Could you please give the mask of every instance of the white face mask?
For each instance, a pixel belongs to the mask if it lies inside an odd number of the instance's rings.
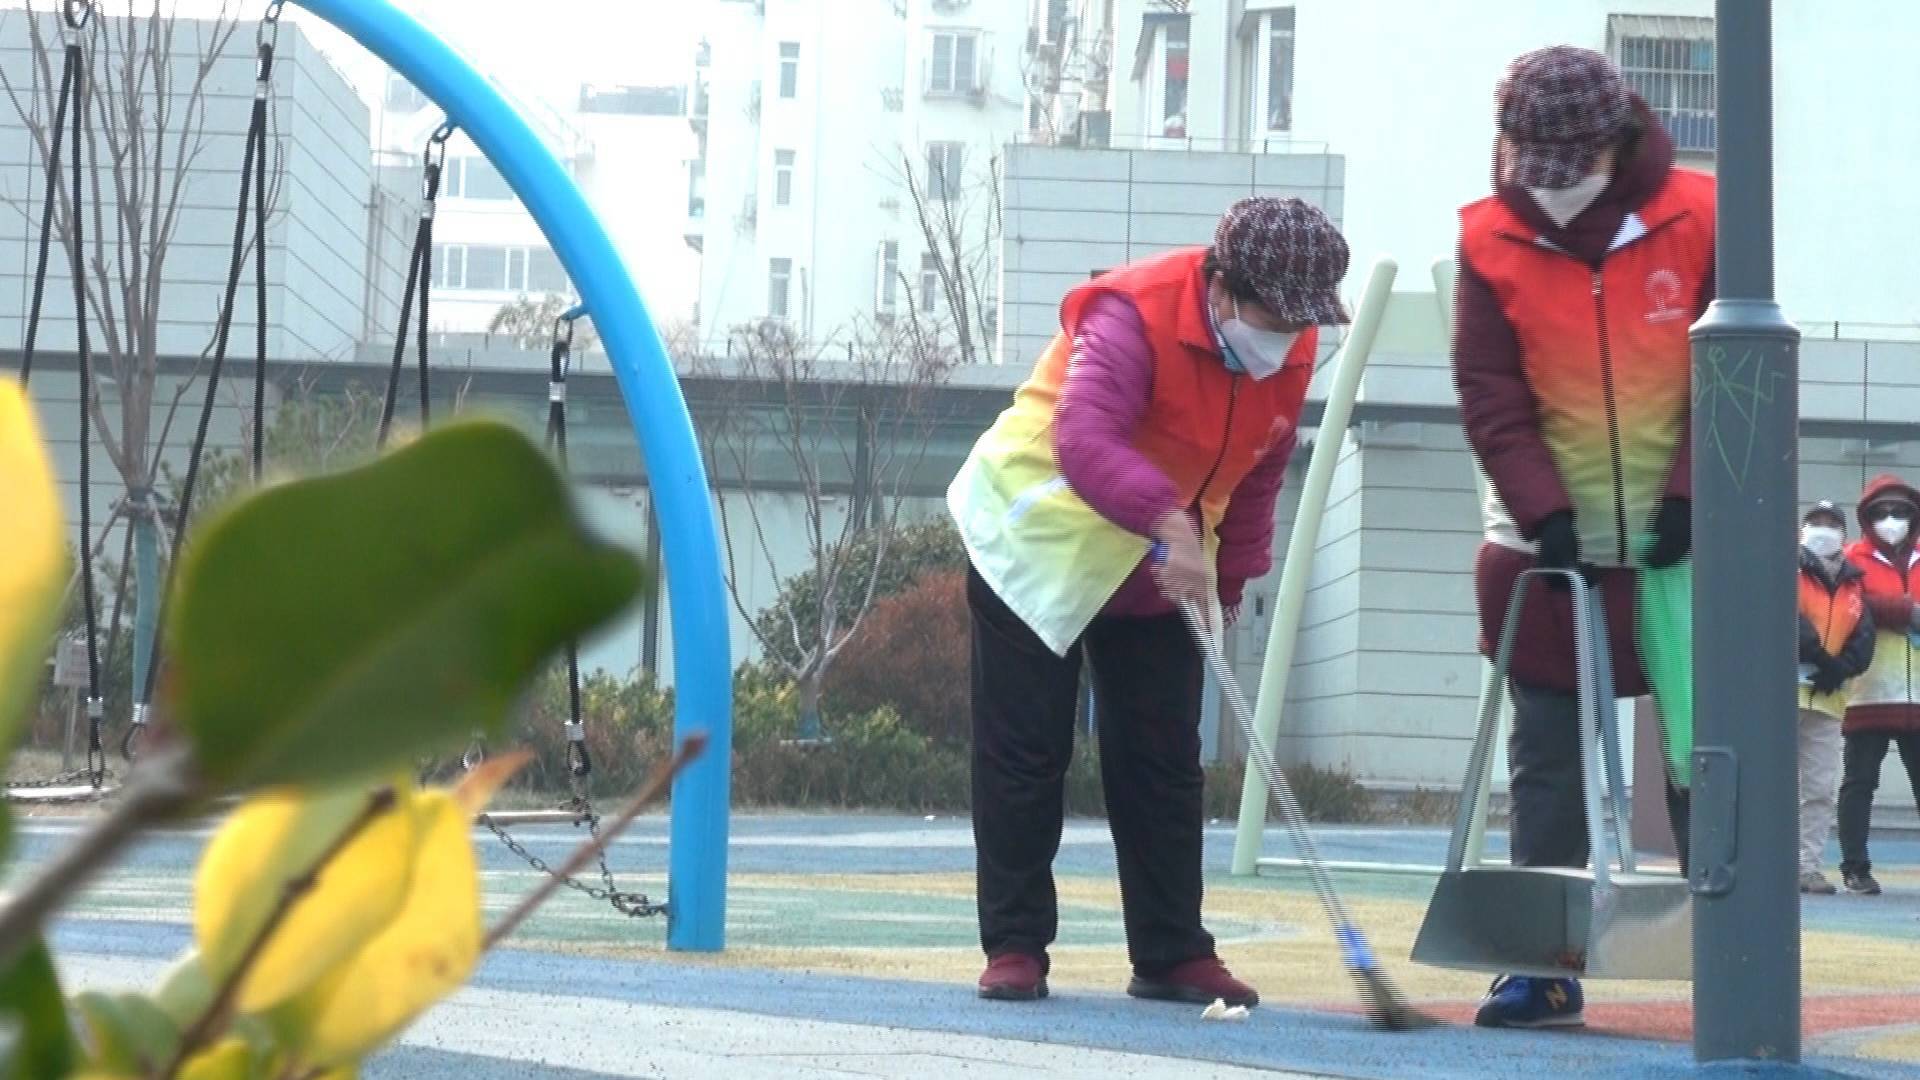
[[[1274,331],[1255,328],[1241,319],[1236,300],[1233,305],[1234,317],[1219,324],[1219,332],[1226,350],[1229,366],[1235,366],[1257,381],[1264,380],[1281,370],[1289,353],[1300,335],[1301,331]]]
[[[1801,545],[1810,553],[1824,560],[1832,560],[1840,553],[1844,538],[1841,530],[1828,526],[1807,525],[1803,527],[1801,534]]]
[[[1898,546],[1906,540],[1910,526],[1908,521],[1895,517],[1885,517],[1874,522],[1873,526],[1875,533],[1883,543],[1889,546]]]
[[[1601,171],[1592,174],[1565,188],[1558,189],[1529,187],[1528,191],[1545,214],[1559,226],[1563,228],[1590,206],[1606,188],[1612,177],[1607,172]]]

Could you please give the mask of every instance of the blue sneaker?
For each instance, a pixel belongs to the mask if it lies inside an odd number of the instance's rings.
[[[1555,979],[1521,976],[1503,976],[1494,981],[1478,1010],[1475,1020],[1477,1026],[1499,1028],[1521,1028],[1574,1027],[1583,1025],[1583,994],[1578,980],[1561,978]]]

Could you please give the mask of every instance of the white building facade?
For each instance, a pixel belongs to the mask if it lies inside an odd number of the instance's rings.
[[[825,0],[716,0],[693,91],[693,126],[701,142],[690,179],[687,243],[701,252],[698,327],[702,347],[721,352],[731,331],[769,319],[785,323],[801,340],[823,344],[868,321],[915,317],[955,328],[965,319],[976,362],[988,360],[997,306],[999,172],[1005,146],[1022,131],[1027,103],[1022,69],[1029,0],[901,0],[886,4],[851,4]]]
[[[1113,77],[1107,98],[1114,146],[1149,147],[1186,142],[1198,149],[1260,149],[1300,142],[1338,154],[1347,162],[1345,230],[1361,268],[1374,254],[1389,254],[1411,268],[1451,255],[1457,239],[1457,209],[1489,191],[1494,85],[1506,61],[1532,48],[1562,42],[1613,55],[1675,136],[1681,164],[1711,171],[1715,141],[1712,0],[1556,0],[1552,3],[1494,4],[1484,0],[1385,0],[1364,4],[1330,0],[1241,0],[1174,5],[1157,0],[1069,0],[1093,18],[1110,9]],[[1900,0],[1862,0],[1839,11],[1811,4],[1782,4],[1774,15],[1779,294],[1789,315],[1818,336],[1916,336],[1920,308],[1906,284],[1920,274],[1920,249],[1888,222],[1911,220],[1920,206],[1920,189],[1893,179],[1917,166],[1912,124],[1881,106],[1920,90],[1920,69],[1904,61],[1905,44],[1920,39],[1920,7]]]
[[[665,70],[635,63],[616,35],[581,35],[580,27],[599,23],[620,4],[611,0],[585,0],[565,19],[460,20],[464,4],[447,0],[413,0],[408,10],[442,31],[490,70],[504,68],[508,60],[539,55],[568,58],[566,63],[515,66],[501,78],[501,88],[550,149],[571,171],[628,265],[657,323],[668,327],[692,318],[696,260],[682,242],[685,198],[695,142],[686,122],[690,105],[684,65]],[[445,146],[446,163],[435,224],[432,323],[438,333],[465,335],[485,333],[496,311],[523,298],[577,296],[540,229],[495,168],[462,133],[455,132]],[[423,153],[445,115],[404,79],[365,53],[344,53],[342,59],[372,112],[373,150],[382,178],[374,213],[412,220],[419,207]],[[409,224],[400,251],[378,255],[403,282],[412,232]],[[372,337],[392,330],[378,325],[367,328]],[[497,36],[472,38],[484,29]]]

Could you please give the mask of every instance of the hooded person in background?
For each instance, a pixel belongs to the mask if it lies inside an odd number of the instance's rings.
[[[1920,607],[1915,604],[1920,591],[1914,524],[1920,493],[1893,475],[1883,475],[1867,484],[1859,502],[1858,517],[1864,536],[1847,550],[1848,561],[1863,573],[1866,603],[1877,631],[1872,663],[1854,687],[1843,721],[1844,752],[1838,816],[1843,884],[1850,892],[1877,896],[1882,888],[1871,873],[1868,840],[1872,805],[1884,757],[1896,745],[1920,803],[1920,669]]]
[[[1602,594],[1617,694],[1634,698],[1650,692],[1634,634],[1639,567],[1672,567],[1691,553],[1689,328],[1713,297],[1715,191],[1712,177],[1675,167],[1672,140],[1608,58],[1590,50],[1558,45],[1526,54],[1511,62],[1497,88],[1493,195],[1463,208],[1452,359],[1466,435],[1492,486],[1475,574],[1483,651],[1499,640],[1515,582],[1529,568],[1580,569]],[[1580,867],[1588,862],[1571,594],[1558,582],[1527,591],[1510,668],[1515,719],[1509,746],[1512,862],[1529,867]],[[1475,1022],[1496,1028],[1581,1025],[1582,992],[1576,980],[1504,975],[1492,984]],[[1668,783],[1668,805],[1683,867],[1687,866],[1686,799]]]
[[[1846,707],[1848,683],[1867,670],[1875,651],[1874,621],[1866,605],[1865,574],[1845,558],[1845,518],[1832,502],[1822,501],[1803,517],[1799,558],[1799,648],[1800,674],[1798,740],[1800,816],[1799,883],[1801,892],[1828,895],[1838,891],[1821,871],[1821,859],[1835,823],[1835,795],[1841,761],[1841,723]]]

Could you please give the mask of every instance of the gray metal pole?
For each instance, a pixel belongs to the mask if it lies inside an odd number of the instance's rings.
[[[1695,1057],[1702,1062],[1746,1059],[1797,1063],[1801,1052],[1801,966],[1796,854],[1796,665],[1794,552],[1797,487],[1798,332],[1774,303],[1771,0],[1717,0],[1718,130],[1717,300],[1692,332],[1694,399],[1692,419],[1695,541],[1695,726],[1693,838]]]

